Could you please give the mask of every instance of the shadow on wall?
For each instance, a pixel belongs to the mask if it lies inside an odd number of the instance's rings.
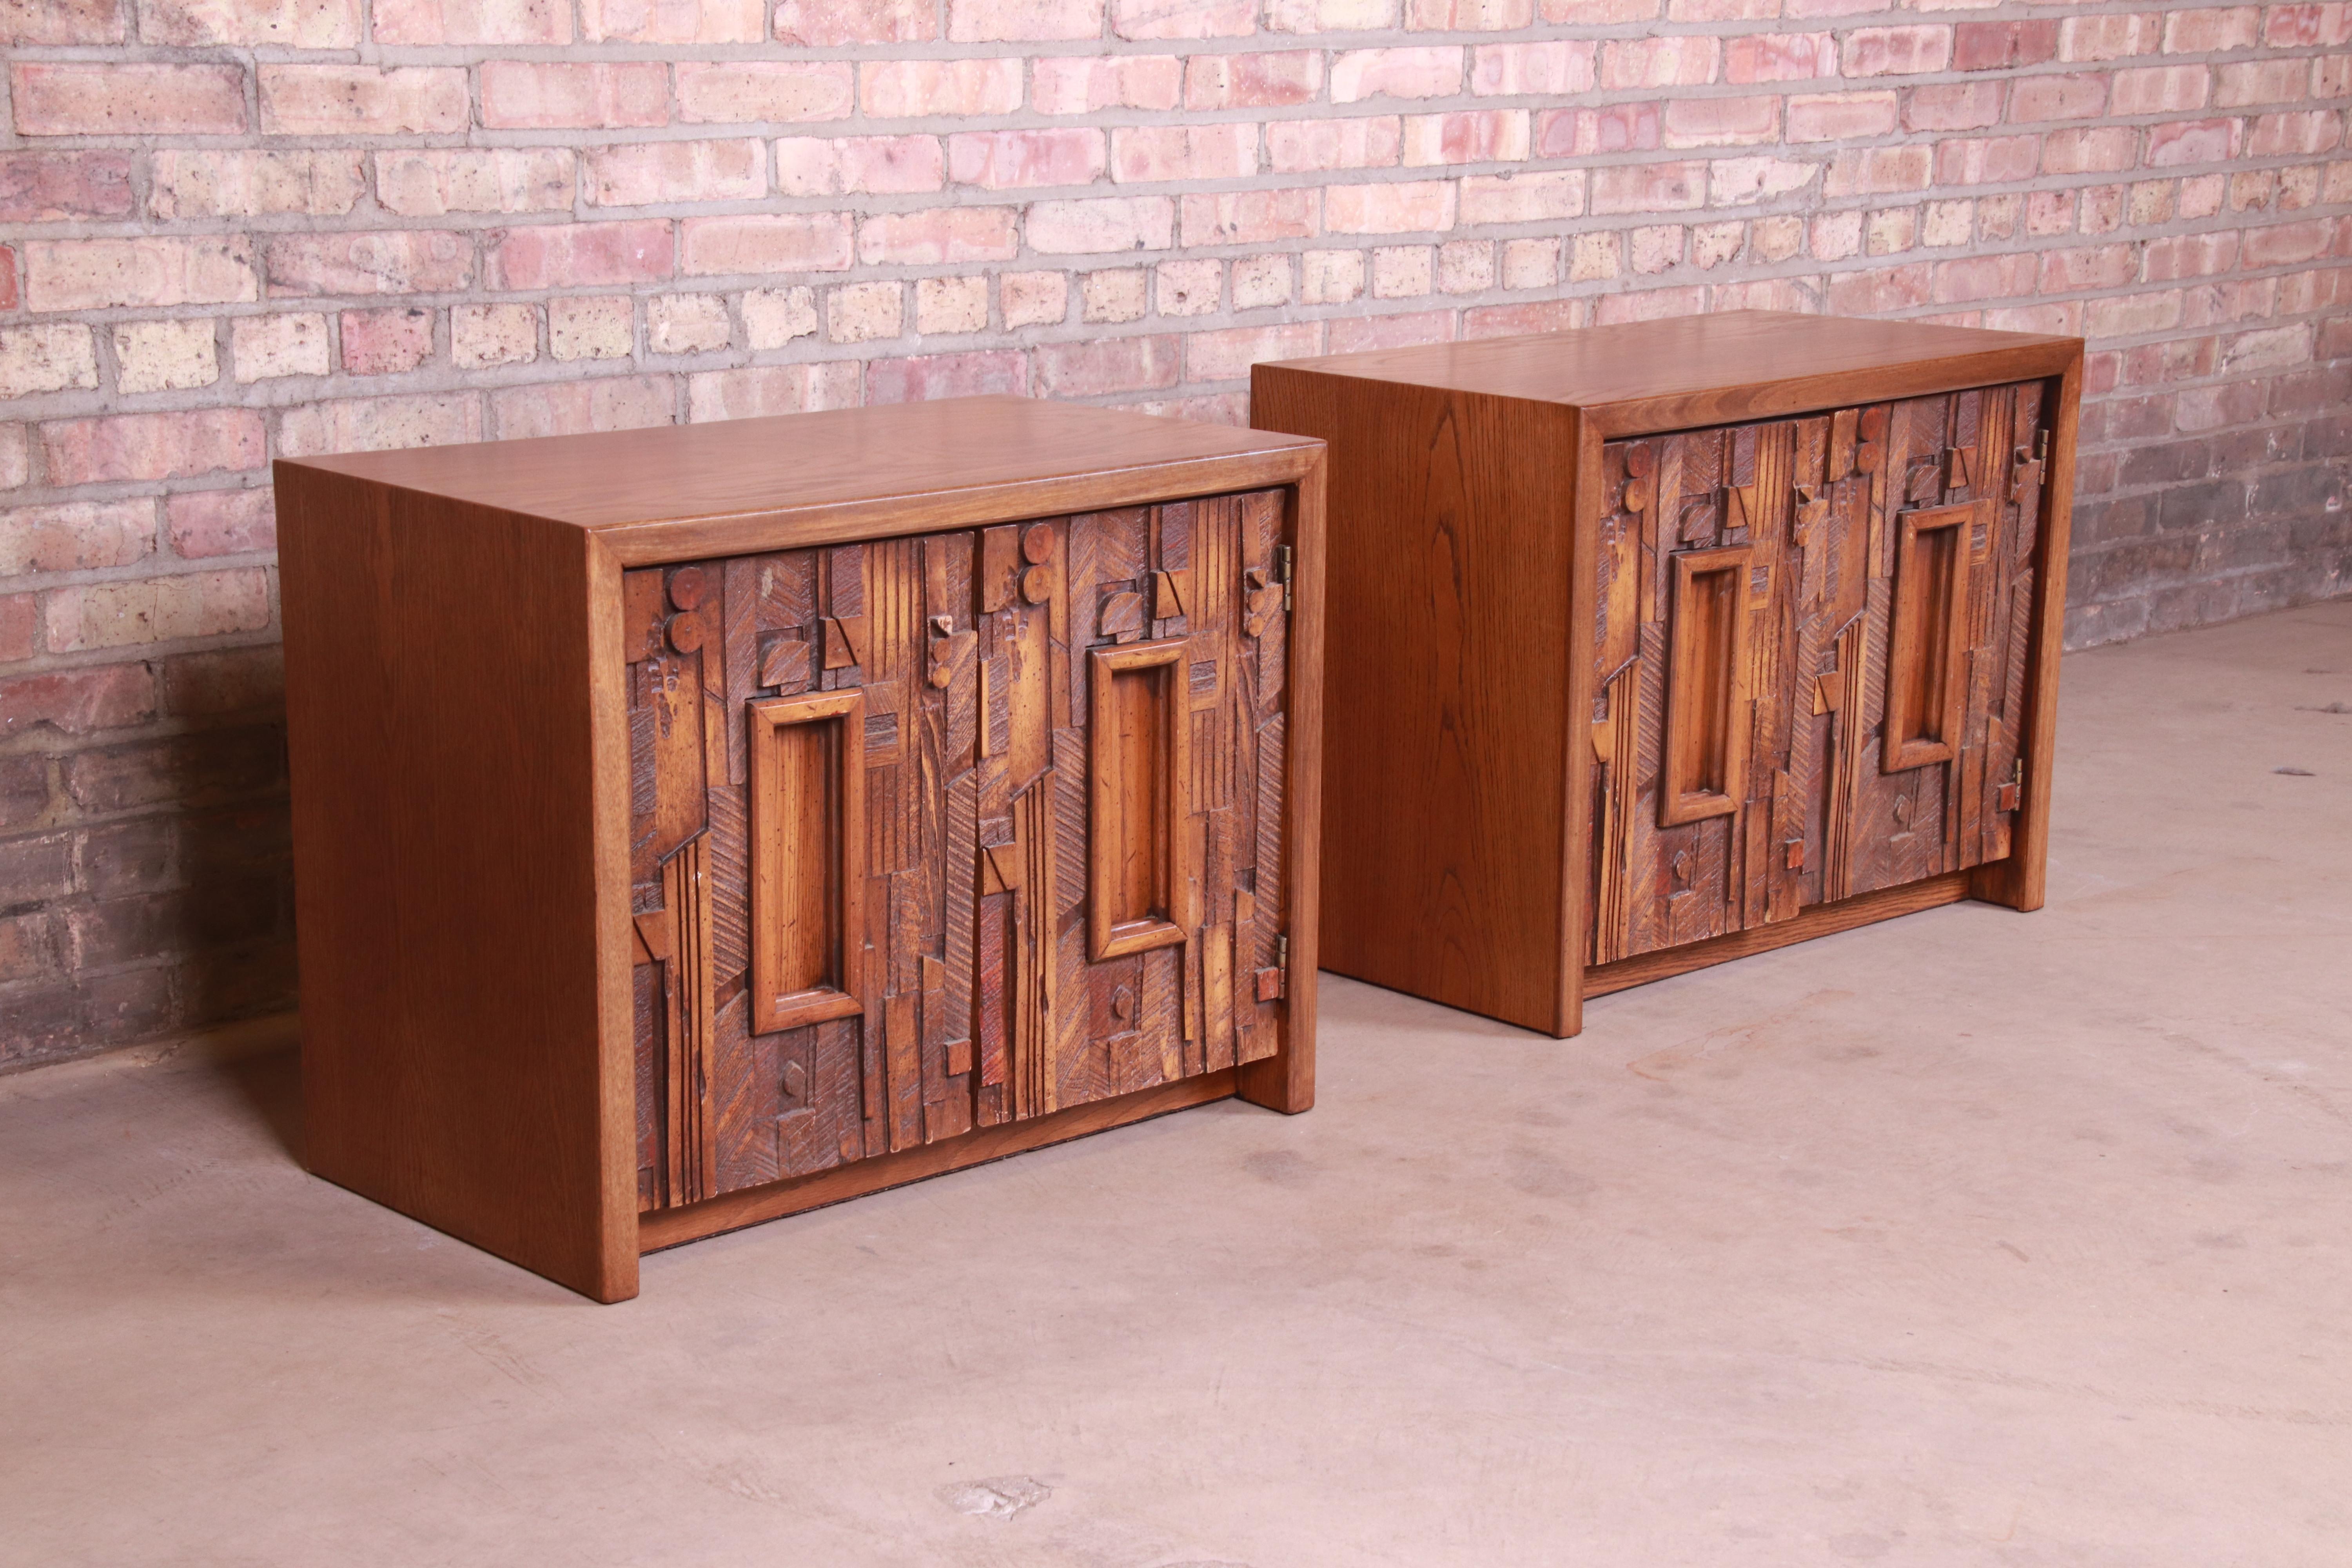
[[[295,977],[282,655],[274,644],[26,678],[65,685],[101,673],[114,688],[86,715],[12,690],[11,713],[43,712],[45,746],[0,760],[0,1071],[85,1054],[95,1048],[293,1008]],[[133,739],[75,747],[80,732],[136,725],[145,732]]]

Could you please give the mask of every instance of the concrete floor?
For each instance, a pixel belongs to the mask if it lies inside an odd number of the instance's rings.
[[[2352,599],[2068,658],[2050,908],[2033,918],[1963,904],[1600,1000],[1567,1045],[1328,978],[1321,1108],[1294,1120],[1226,1103],[656,1257],[637,1302],[603,1309],[303,1174],[291,1160],[293,1066],[284,1052],[136,1052],[0,1081],[0,1563],[54,1564],[626,1564],[1092,1568],[1916,1563],[2212,1568],[2352,1563],[2352,716],[2312,710],[2352,700]]]

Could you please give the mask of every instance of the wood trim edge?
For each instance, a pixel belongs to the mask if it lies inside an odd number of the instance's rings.
[[[1038,1149],[1234,1096],[1236,1069],[1228,1068],[1129,1094],[987,1128],[898,1152],[874,1156],[809,1175],[734,1192],[680,1207],[652,1211],[638,1216],[639,1248],[649,1253]]]
[[[1968,899],[1972,870],[1964,869],[1809,909],[1791,919],[1622,960],[1586,970],[1583,994],[1588,999],[1793,943]]]

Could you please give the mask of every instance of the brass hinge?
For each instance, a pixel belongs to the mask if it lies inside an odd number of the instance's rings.
[[[2050,431],[2046,428],[2042,428],[2037,433],[2035,458],[2037,461],[2047,461],[2050,438]]]
[[[1272,966],[1255,971],[1255,998],[1261,1003],[1278,1000],[1287,995],[1289,970],[1289,941],[1286,934],[1278,934],[1276,940],[1275,963]]]
[[[1276,548],[1274,566],[1275,580],[1282,584],[1284,591],[1283,606],[1287,614],[1293,607],[1294,548],[1286,544]]]
[[[1995,809],[2001,812],[2015,812],[2021,805],[2023,784],[2022,771],[2022,757],[2016,759],[2011,779],[1996,786]]]

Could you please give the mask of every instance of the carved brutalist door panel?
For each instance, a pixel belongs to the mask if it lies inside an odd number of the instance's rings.
[[[2042,468],[2040,383],[1611,443],[1603,450],[1611,512],[1601,522],[1593,729],[1596,837],[1589,962],[1602,963],[1784,920],[1802,908],[2004,858],[2014,812]]]
[[[1277,1048],[1286,658],[1279,492],[1269,491],[833,548],[785,552],[625,574],[641,1207],[673,1205],[1267,1057]]]

